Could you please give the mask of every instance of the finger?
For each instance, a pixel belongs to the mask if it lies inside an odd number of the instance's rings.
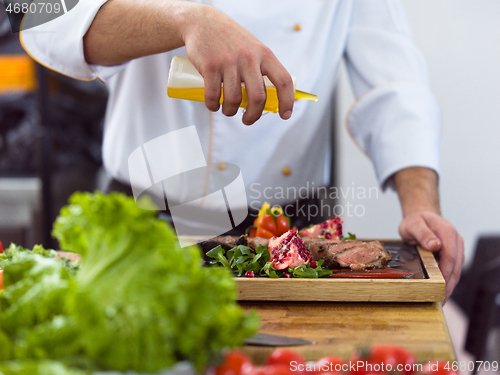
[[[221,88],[222,78],[220,72],[217,70],[212,70],[204,74],[205,92],[205,104],[207,108],[211,111],[215,112],[219,110],[220,106]]]
[[[408,227],[407,225],[406,231],[409,232],[408,235],[419,243],[424,249],[431,251],[438,251],[442,246],[442,242],[430,227],[423,217],[417,217]]]
[[[443,244],[442,248],[439,254],[439,266],[446,281],[451,283],[451,277],[455,268],[455,264],[461,259],[463,250],[459,244],[459,239],[461,238],[454,227],[449,223],[440,217],[437,217],[437,220],[431,217],[428,220],[429,225],[441,240]]]
[[[264,109],[267,97],[264,81],[261,74],[260,70],[255,72],[257,74],[247,75],[243,77],[244,79],[248,101],[247,107],[242,120],[245,125],[251,125],[260,118]]]
[[[223,76],[223,98],[222,111],[224,115],[229,116],[234,116],[237,112],[241,103],[242,98],[241,87],[241,79],[236,66],[235,65],[227,67],[224,71]]]
[[[450,296],[458,281],[463,263],[463,243],[461,237],[452,225],[440,217],[431,216],[427,218],[430,227],[437,235],[441,240],[443,244],[441,251],[439,253],[439,267],[446,282],[446,297],[445,302]]]
[[[445,303],[449,299],[454,289],[458,283],[460,279],[462,268],[464,261],[464,245],[463,238],[457,234],[456,252],[457,258],[449,280],[446,285],[446,298]]]
[[[413,225],[412,223],[416,220],[412,219],[405,218],[400,224],[399,228],[399,232],[402,239],[406,242],[413,245],[418,245],[418,243],[410,229],[414,226]]]
[[[281,118],[286,120],[290,118],[292,114],[294,102],[294,88],[293,81],[289,73],[273,55],[274,59],[269,62],[267,60],[261,64],[263,74],[267,76],[276,88],[279,102],[279,113]]]
[[[443,276],[447,282],[447,283],[452,284],[453,282],[452,277],[453,271],[458,260],[458,250],[457,235],[456,231],[452,227],[452,230],[443,231],[439,234],[443,242],[443,246],[439,254],[439,267]]]
[[[444,303],[446,303],[455,287],[458,281],[455,274],[456,264],[458,263],[456,258],[451,260],[446,257],[446,253],[453,250],[446,247],[446,252],[442,251],[444,255],[440,260],[439,265],[446,282],[445,300]],[[454,246],[455,252],[457,248],[457,244],[455,241]],[[447,270],[449,268],[451,268],[449,275]]]

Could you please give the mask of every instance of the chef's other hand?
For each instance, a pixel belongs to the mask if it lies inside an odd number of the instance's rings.
[[[213,7],[197,4],[186,17],[181,27],[182,35],[186,49],[187,56],[203,77],[205,82],[205,102],[208,109],[215,112],[220,108],[221,84],[223,84],[223,98],[222,111],[225,116],[232,116],[236,114],[242,99],[241,88],[241,83],[244,82],[248,97],[248,105],[242,119],[244,124],[251,125],[261,117],[266,100],[266,93],[265,86],[262,76],[266,75],[276,87],[279,101],[279,113],[281,118],[288,119],[292,113],[294,101],[294,88],[292,78],[268,47],[267,47],[243,27]]]
[[[460,278],[461,270],[464,260],[464,242],[462,237],[452,225],[438,214],[428,211],[422,211],[409,214],[402,221],[399,227],[399,232],[403,240],[414,245],[418,244],[427,250],[438,253],[437,255],[440,269],[446,282],[446,302],[451,295]]]
[[[459,280],[464,259],[464,245],[463,240],[454,227],[440,215],[440,209],[438,189],[438,174],[432,169],[421,167],[409,167],[396,172],[393,176],[393,180],[400,199],[404,218],[399,227],[399,233],[404,240],[412,244],[419,244],[425,249],[436,252],[440,268],[446,282],[446,302]]]

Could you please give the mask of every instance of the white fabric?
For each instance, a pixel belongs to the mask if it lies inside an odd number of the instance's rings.
[[[213,5],[238,22],[271,48],[280,61],[297,80],[297,89],[317,94],[319,102],[296,101],[291,120],[285,121],[274,114],[266,114],[255,125],[248,127],[241,123],[241,112],[229,119],[218,112],[212,116],[203,104],[169,98],[166,93],[170,60],[175,55],[185,56],[184,49],[138,59],[122,66],[110,68],[86,65],[83,57],[82,38],[104,0],[80,0],[78,7],[56,20],[21,34],[26,48],[34,58],[53,69],[80,79],[90,79],[98,76],[108,84],[110,95],[104,133],[103,158],[106,169],[114,177],[124,182],[129,182],[127,162],[129,156],[137,147],[172,130],[196,125],[206,159],[215,163],[226,162],[240,166],[251,205],[257,208],[265,200],[275,203],[294,199],[292,188],[323,186],[328,179],[330,129],[332,121],[332,100],[336,75],[341,58],[345,56],[354,91],[358,99],[348,117],[350,129],[356,140],[372,159],[380,183],[384,184],[393,173],[402,168],[418,165],[438,170],[440,126],[439,108],[428,88],[428,76],[424,59],[414,45],[400,2],[396,0],[214,0]],[[213,143],[209,154],[209,132],[211,115],[213,123]],[[286,166],[292,173],[286,177],[282,172]],[[41,31],[53,30],[50,35]],[[299,32],[293,27],[300,24]],[[180,162],[174,159],[170,163]]]
[[[85,62],[83,48],[83,37],[90,26],[99,9],[107,0],[80,0],[74,8],[66,14],[55,19],[49,22],[27,30],[20,33],[21,42],[28,54],[43,65],[51,69],[59,72],[65,75],[84,80],[92,80],[96,78],[96,74],[95,70]]]

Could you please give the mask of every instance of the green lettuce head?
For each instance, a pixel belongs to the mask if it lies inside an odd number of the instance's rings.
[[[117,193],[107,195],[97,192],[93,194],[77,192],[71,197],[69,205],[63,208],[54,226],[53,235],[58,239],[63,250],[79,253],[83,258],[75,279],[75,291],[68,296],[68,310],[78,326],[85,355],[104,369],[127,370],[154,372],[183,360],[190,360],[197,369],[202,369],[214,354],[227,347],[232,347],[242,344],[243,339],[254,334],[258,328],[258,317],[253,313],[246,315],[236,303],[235,283],[229,271],[220,267],[204,268],[198,247],[181,248],[171,227],[165,222],[157,219],[155,211],[141,209],[135,203],[134,199]]]

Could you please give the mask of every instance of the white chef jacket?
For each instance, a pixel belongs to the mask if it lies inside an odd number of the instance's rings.
[[[400,2],[396,0],[228,0],[199,1],[211,4],[247,29],[271,49],[290,74],[295,77],[297,89],[316,94],[319,102],[296,101],[291,119],[284,121],[276,114],[267,114],[251,127],[241,123],[242,110],[235,117],[226,117],[220,112],[212,113],[201,103],[169,98],[166,91],[170,61],[174,55],[186,56],[184,48],[135,60],[117,67],[91,66],[84,59],[82,39],[99,9],[106,0],[81,0],[74,9],[53,21],[21,33],[21,41],[29,54],[40,63],[58,72],[78,79],[91,80],[98,77],[108,85],[110,94],[105,122],[103,146],[103,160],[106,170],[115,178],[125,183],[129,181],[127,159],[136,148],[147,142],[173,130],[195,125],[207,160],[222,166],[230,162],[240,167],[250,204],[256,207],[265,200],[275,203],[290,201],[296,197],[276,193],[288,187],[320,187],[328,181],[334,86],[340,61],[344,56],[357,100],[349,111],[346,123],[354,139],[372,160],[379,183],[384,186],[392,174],[405,167],[422,166],[438,171],[440,134],[440,114],[438,105],[428,86],[428,74],[424,58],[415,46]],[[174,158],[165,163],[178,163]],[[266,187],[266,199],[262,194]]]

